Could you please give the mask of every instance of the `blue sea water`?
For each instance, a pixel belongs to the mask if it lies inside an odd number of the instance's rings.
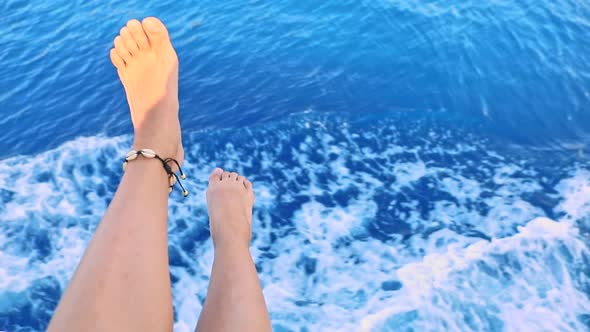
[[[121,177],[120,160],[131,144],[131,128],[124,93],[107,55],[115,35],[127,19],[158,15],[168,26],[181,63],[180,100],[190,188],[194,195],[187,201],[173,194],[170,211],[170,258],[176,332],[193,330],[206,292],[212,257],[204,196],[207,174],[215,165],[245,173],[254,182],[257,196],[252,247],[275,331],[590,331],[590,170],[586,147],[590,140],[590,3],[582,1],[432,1],[398,0],[256,1],[150,1],[6,0],[0,3],[0,278],[0,331],[43,331]]]

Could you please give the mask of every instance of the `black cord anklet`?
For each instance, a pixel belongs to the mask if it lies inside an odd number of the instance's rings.
[[[168,158],[164,159],[159,156],[156,152],[150,149],[141,149],[139,150],[132,150],[128,152],[124,161],[123,166],[123,171],[125,171],[127,163],[136,159],[139,155],[149,159],[157,158],[161,162],[169,178],[169,192],[171,193],[177,182],[182,190],[183,197],[187,197],[189,193],[184,187],[179,179],[186,179],[186,175],[182,170],[178,161],[172,158]],[[172,163],[178,167],[180,176],[176,175],[169,164]]]

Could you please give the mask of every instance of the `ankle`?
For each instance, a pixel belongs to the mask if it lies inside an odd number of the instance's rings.
[[[143,149],[150,149],[163,158],[170,158],[177,159],[176,155],[178,150],[178,144],[174,144],[162,142],[155,140],[140,140],[136,139],[132,145],[132,149],[137,151]]]
[[[172,125],[168,125],[163,122],[156,121],[145,122],[143,127],[136,128],[134,138],[133,149],[137,150],[146,148],[154,150],[159,155],[163,158],[173,158],[181,162],[182,162],[183,157],[178,155],[182,145],[179,128],[174,128],[179,126],[178,124]]]
[[[244,253],[250,254],[249,249],[250,244],[249,241],[242,240],[238,239],[231,239],[226,238],[222,239],[214,239],[213,242],[216,257],[219,254],[223,255],[227,254],[234,255]]]

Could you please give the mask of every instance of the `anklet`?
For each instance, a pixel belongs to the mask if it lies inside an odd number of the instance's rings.
[[[187,197],[189,193],[184,187],[179,179],[186,179],[186,176],[182,170],[178,161],[172,158],[168,158],[164,159],[159,156],[154,150],[148,149],[141,149],[139,150],[132,150],[128,152],[125,159],[123,163],[123,171],[125,172],[127,164],[131,161],[135,160],[138,156],[142,156],[148,159],[156,158],[161,162],[169,178],[169,192],[171,193],[176,183],[181,187],[183,196]],[[180,176],[176,175],[168,163],[173,163],[178,167]]]

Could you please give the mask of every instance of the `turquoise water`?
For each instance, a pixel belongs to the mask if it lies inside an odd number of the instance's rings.
[[[177,331],[192,331],[201,310],[212,260],[204,196],[207,174],[215,165],[238,171],[254,180],[257,195],[253,249],[275,331],[588,331],[590,322],[588,229],[590,213],[590,172],[585,148],[589,134],[590,5],[573,1],[488,3],[393,1],[277,1],[127,2],[124,6],[112,1],[8,1],[0,4],[0,89],[0,331],[43,331],[81,255],[114,192],[121,175],[120,160],[130,146],[130,127],[124,94],[107,56],[114,36],[127,19],[157,14],[168,24],[181,62],[180,92],[191,200],[173,196],[170,217],[170,258]]]

